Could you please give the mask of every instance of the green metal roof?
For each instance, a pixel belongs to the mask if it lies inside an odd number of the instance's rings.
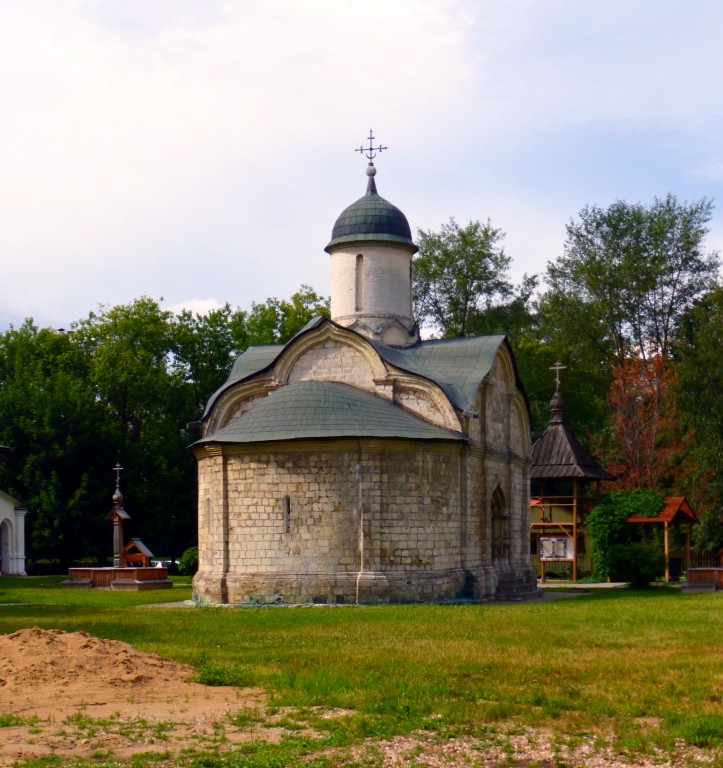
[[[249,443],[309,439],[348,438],[379,438],[420,440],[467,441],[462,433],[433,425],[378,395],[343,383],[319,381],[303,381],[280,387],[225,427],[195,443],[199,445],[211,443]]]
[[[396,242],[412,247],[416,253],[417,248],[413,241],[409,224],[401,210],[380,196],[377,192],[374,180],[375,168],[371,165],[367,168],[368,182],[366,194],[345,209],[336,220],[333,228],[331,240],[325,249],[328,253],[333,246],[346,242],[373,241]]]
[[[228,379],[228,383],[234,380],[241,380],[263,369],[273,362],[283,350],[286,345],[270,345],[266,346],[253,346],[246,349],[235,361]]]
[[[407,348],[390,347],[362,336],[375,350],[384,361],[399,369],[425,378],[438,385],[456,408],[462,411],[475,411],[477,391],[481,382],[489,372],[500,346],[507,343],[503,335],[422,341]],[[335,324],[330,319],[321,317],[312,319],[286,346],[250,347],[236,360],[229,378],[209,399],[204,415],[206,419],[219,395],[232,385],[256,374],[273,365],[284,350],[293,343],[295,339],[324,323]],[[524,389],[517,376],[517,386],[524,394]],[[357,333],[349,329],[343,329],[350,333]]]
[[[500,335],[490,336],[422,341],[410,347],[402,348],[390,347],[374,341],[369,341],[375,349],[385,361],[402,370],[421,376],[434,382],[443,390],[454,406],[463,411],[471,411],[475,410],[477,392],[481,382],[490,370],[500,345],[504,343],[505,337]]]

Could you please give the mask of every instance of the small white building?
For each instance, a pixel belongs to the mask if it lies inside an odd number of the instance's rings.
[[[0,490],[0,574],[5,575],[26,575],[25,568],[25,517],[27,510],[20,502]]]

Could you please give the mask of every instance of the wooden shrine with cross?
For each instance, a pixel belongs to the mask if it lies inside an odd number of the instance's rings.
[[[68,580],[63,582],[63,586],[82,588],[108,588],[116,590],[137,591],[172,588],[173,584],[168,577],[167,568],[151,567],[152,553],[139,538],[132,538],[124,546],[123,523],[131,518],[123,506],[124,498],[120,488],[120,473],[123,468],[118,464],[113,468],[116,475],[116,487],[112,498],[113,507],[106,517],[113,522],[113,567],[92,567],[70,568]]]
[[[540,578],[544,582],[549,571],[567,576],[576,582],[579,570],[592,570],[590,544],[582,533],[581,524],[592,505],[583,497],[583,489],[593,483],[597,485],[602,481],[609,481],[615,479],[599,465],[573,435],[564,419],[564,401],[560,393],[560,371],[566,368],[559,361],[550,369],[556,372],[556,391],[550,402],[552,414],[548,427],[532,448],[531,485],[531,548],[533,559],[539,567]]]

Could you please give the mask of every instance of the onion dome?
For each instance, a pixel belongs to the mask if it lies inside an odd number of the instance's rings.
[[[564,399],[557,390],[550,401],[551,412],[552,414],[551,423],[560,423],[564,422]]]
[[[374,177],[376,173],[376,167],[370,162],[366,170],[368,178],[366,194],[344,210],[337,219],[333,228],[331,240],[325,249],[327,251],[340,244],[358,241],[379,241],[400,243],[412,247],[415,253],[417,248],[412,239],[410,227],[406,217],[401,210],[380,196],[377,191]]]

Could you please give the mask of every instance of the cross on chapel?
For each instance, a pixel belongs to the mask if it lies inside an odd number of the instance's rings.
[[[370,129],[368,140],[369,142],[369,147],[365,147],[362,145],[358,148],[354,149],[355,152],[365,153],[370,165],[373,165],[372,161],[377,154],[389,148],[385,146],[381,146],[374,147],[373,144],[375,138],[372,129]]]
[[[559,360],[549,369],[551,370],[555,370],[556,374],[555,378],[556,386],[556,394],[559,393],[560,383],[560,371],[566,369],[566,366],[563,366]]]

